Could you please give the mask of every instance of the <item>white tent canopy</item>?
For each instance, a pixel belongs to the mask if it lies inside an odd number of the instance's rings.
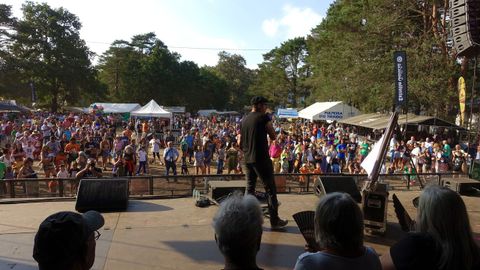
[[[98,107],[102,107],[104,113],[126,113],[131,112],[140,108],[141,108],[140,104],[136,103],[94,103],[90,105],[90,109],[96,105]]]
[[[163,109],[152,99],[151,101],[144,106],[139,109],[132,112],[131,111],[131,116],[148,117],[168,118],[172,118],[172,113],[167,111]]]
[[[300,118],[307,119],[311,121],[320,120],[331,120],[329,121],[337,120],[341,120],[345,118],[353,117],[360,113],[360,111],[354,107],[347,105],[340,101],[334,102],[317,102],[300,111],[298,114]]]

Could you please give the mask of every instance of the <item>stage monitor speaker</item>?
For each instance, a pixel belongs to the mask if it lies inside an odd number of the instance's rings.
[[[238,191],[244,194],[246,189],[247,184],[245,180],[235,180],[233,181],[208,181],[208,194],[210,198],[217,202],[221,202],[222,199],[226,197],[230,194],[236,191]]]
[[[442,179],[441,184],[441,185],[450,189],[460,194],[461,195],[475,195],[480,193],[480,182],[472,179],[466,178],[452,178],[448,179]]]
[[[319,176],[314,184],[314,190],[316,195],[320,197],[326,194],[334,192],[339,192],[348,193],[355,201],[359,203],[363,200],[359,190],[357,186],[354,178],[349,176]]]
[[[94,210],[102,212],[109,211],[124,211],[128,207],[129,189],[129,183],[128,179],[82,179],[79,185],[75,209],[80,212],[85,212],[90,210]]]

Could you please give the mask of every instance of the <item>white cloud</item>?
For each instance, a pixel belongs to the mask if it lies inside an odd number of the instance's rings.
[[[262,25],[262,29],[266,35],[270,37],[274,37],[278,34],[282,35],[286,38],[292,38],[300,36],[306,36],[310,31],[314,27],[320,23],[323,18],[321,15],[310,8],[298,8],[288,4],[283,7],[283,17],[277,19],[273,18],[269,19],[263,21]]]
[[[278,21],[274,19],[267,19],[269,20],[264,20],[262,23],[262,29],[266,35],[270,37],[274,37],[277,33],[280,25]]]

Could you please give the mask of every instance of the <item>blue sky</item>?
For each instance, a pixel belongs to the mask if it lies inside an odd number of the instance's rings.
[[[62,6],[78,16],[83,25],[81,35],[91,50],[98,54],[103,53],[115,39],[124,39],[129,40],[133,35],[149,32],[155,32],[159,38],[172,50],[182,54],[182,60],[191,60],[200,65],[215,65],[218,60],[217,54],[221,48],[229,52],[242,55],[247,61],[247,67],[256,68],[258,64],[262,62],[262,55],[290,38],[307,35],[311,29],[321,22],[333,0],[201,0],[138,0],[134,1],[118,0],[42,0],[54,8]],[[21,17],[20,7],[24,1],[18,0],[3,0],[2,3],[13,5],[15,17]]]

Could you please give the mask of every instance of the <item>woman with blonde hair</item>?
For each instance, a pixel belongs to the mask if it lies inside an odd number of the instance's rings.
[[[480,269],[480,251],[474,240],[465,204],[459,195],[455,192],[447,188],[438,186],[428,186],[423,192],[420,197],[417,212],[416,232],[410,233],[403,239],[396,243],[390,248],[390,252],[381,257],[383,270],[423,269],[442,270],[455,270],[457,269],[468,270]]]

